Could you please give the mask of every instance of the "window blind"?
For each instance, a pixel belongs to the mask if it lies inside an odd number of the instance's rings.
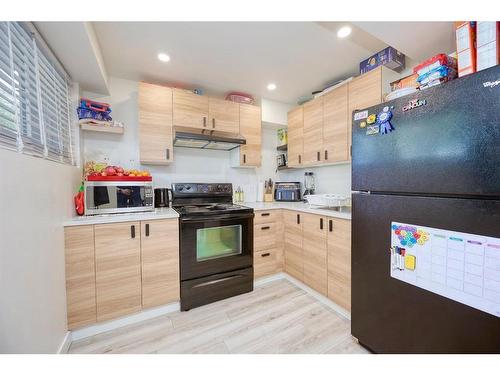
[[[56,161],[71,164],[75,164],[70,108],[68,83],[65,73],[58,70],[57,66],[38,44],[34,35],[17,22],[0,22],[0,146]]]

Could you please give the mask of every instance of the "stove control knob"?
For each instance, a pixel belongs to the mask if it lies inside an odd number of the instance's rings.
[[[183,186],[181,185],[182,186],[178,186],[177,189],[178,191],[182,191],[183,190]]]
[[[191,186],[187,186],[186,189],[187,190],[191,190]]]
[[[217,185],[217,192],[222,192],[223,190],[223,185],[219,185],[221,184]]]

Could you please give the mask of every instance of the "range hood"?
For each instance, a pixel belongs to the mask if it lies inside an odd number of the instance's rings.
[[[238,134],[206,130],[202,129],[202,130],[187,128],[176,127],[174,130],[175,134],[174,141],[174,147],[181,147],[205,149],[220,150],[229,151],[239,147],[242,145],[246,144],[246,140]]]

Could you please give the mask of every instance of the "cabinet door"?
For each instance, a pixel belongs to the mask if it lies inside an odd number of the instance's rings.
[[[240,132],[239,125],[240,115],[239,104],[231,101],[213,98],[209,98],[209,129],[223,132],[236,133]]]
[[[348,83],[349,99],[349,135],[348,133],[349,150],[352,143],[352,111],[359,109],[363,109],[378,104],[382,102],[382,67],[379,67],[371,71],[355,78],[352,81]],[[350,158],[350,151],[349,153],[349,160]]]
[[[288,166],[293,167],[298,167],[302,165],[303,151],[303,107],[301,106],[294,109],[288,113]]]
[[[304,270],[304,283],[323,295],[327,295],[327,227],[326,218],[322,216],[311,214],[303,214],[303,248]]]
[[[145,221],[141,222],[141,251],[142,273],[142,307],[147,308],[162,305],[172,302],[179,301],[179,289],[180,285],[179,272],[179,232],[177,219],[159,220]]]
[[[292,211],[285,210],[283,213],[284,225],[284,237],[285,247],[284,251],[285,257],[285,271],[298,280],[303,281],[304,273],[303,261],[302,234],[302,218],[304,214]]]
[[[208,129],[208,109],[209,105],[208,104],[209,100],[207,96],[198,95],[188,90],[178,89],[173,89],[173,126],[188,127],[200,129]]]
[[[283,258],[283,252],[281,248],[271,248],[266,250],[254,252],[254,278],[256,279],[260,277],[266,276],[278,273],[282,271]]]
[[[94,229],[92,225],[84,226],[68,227],[64,229],[65,239],[65,260],[68,328],[70,330],[96,322],[95,273],[94,250]]]
[[[140,160],[142,164],[167,164],[173,161],[173,139],[172,116],[172,89],[170,88],[141,82],[139,85],[139,128],[140,150]]]
[[[323,98],[321,97],[304,104],[303,109],[303,159],[302,164],[309,165],[319,164],[323,158]]]
[[[328,223],[329,227],[328,238],[328,297],[336,303],[350,312],[351,306],[351,222],[348,220],[330,218]]]
[[[262,140],[261,129],[262,125],[261,116],[261,108],[253,105],[239,104],[239,127],[241,135],[246,139],[246,145],[240,146],[240,166],[252,166],[259,167],[261,164],[261,146]]]
[[[348,113],[348,86],[347,84],[334,90],[323,97],[323,160],[327,163],[344,161],[348,160],[349,128],[350,121]]]
[[[141,310],[141,275],[140,230],[139,222],[127,222],[123,223],[94,225],[95,239],[96,285],[97,315],[97,321],[103,321],[136,312]]]

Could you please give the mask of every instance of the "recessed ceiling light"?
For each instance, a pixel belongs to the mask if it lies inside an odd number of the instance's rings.
[[[158,55],[158,59],[163,62],[169,62],[170,60],[170,59],[169,55],[168,55],[164,53],[159,53]]]
[[[352,31],[351,27],[347,26],[342,26],[337,32],[337,36],[340,38],[344,38],[350,35],[351,31]]]
[[[276,84],[272,83],[270,83],[267,85],[267,89],[271,91],[275,90],[277,88]]]

